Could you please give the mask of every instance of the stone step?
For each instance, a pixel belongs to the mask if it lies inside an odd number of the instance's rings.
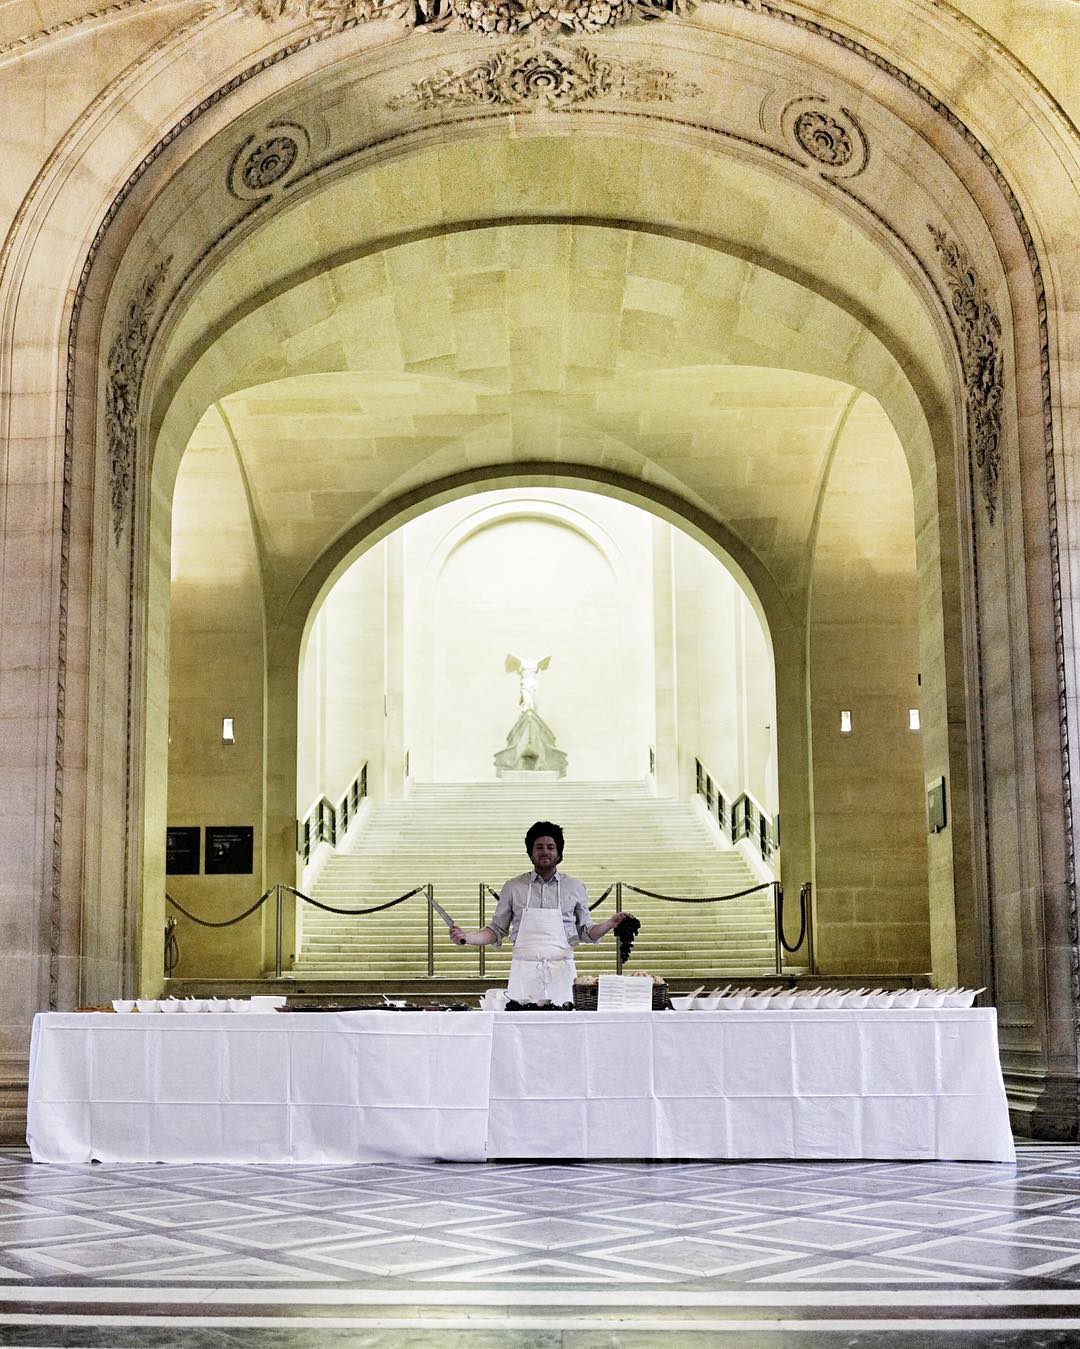
[[[757,882],[739,852],[718,845],[707,822],[692,804],[654,797],[643,782],[560,783],[554,784],[416,784],[409,801],[376,805],[327,863],[312,886],[313,898],[339,908],[364,907],[389,901],[429,881],[438,900],[469,927],[479,924],[477,887],[483,882],[498,890],[507,877],[525,872],[524,826],[539,818],[557,819],[568,833],[567,870],[584,881],[594,903],[616,879],[627,884],[622,903],[641,918],[644,925],[635,945],[634,961],[646,960],[665,971],[768,972],[774,961],[772,893],[760,892],[729,908],[695,909],[632,893],[630,885],[665,895],[704,897],[750,888]],[[352,917],[303,907],[303,946],[293,972],[298,976],[395,978],[408,969],[423,975],[427,964],[427,917],[421,897],[377,914]],[[435,928],[435,965],[442,978],[478,968],[479,950],[454,951],[439,921]],[[610,939],[598,946],[584,945],[577,952],[579,967],[595,972],[615,969],[615,945]],[[485,948],[485,967],[505,977],[510,958],[509,942],[498,952]],[[610,913],[616,899],[612,891],[597,910],[597,921]],[[485,917],[492,914],[496,899],[485,897]],[[454,856],[448,860],[446,839],[454,839]]]

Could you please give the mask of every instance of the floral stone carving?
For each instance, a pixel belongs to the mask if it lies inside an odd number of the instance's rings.
[[[990,523],[994,524],[998,503],[1001,463],[1001,437],[1004,390],[1003,365],[1000,343],[1001,325],[966,251],[942,231],[929,224],[951,293],[952,307],[960,325],[966,396],[966,416],[969,447],[979,473],[981,490]]]
[[[510,107],[533,104],[562,107],[598,98],[626,99],[639,102],[668,101],[677,96],[693,96],[701,92],[697,86],[677,79],[671,72],[636,61],[624,61],[600,56],[584,47],[565,49],[520,44],[502,48],[483,61],[456,71],[448,69],[412,84],[406,93],[391,100],[389,106],[395,109],[412,105],[425,111],[481,104]]]
[[[243,185],[251,191],[261,191],[273,185],[288,173],[299,155],[299,147],[296,141],[287,135],[279,134],[257,144],[246,157],[240,171]]]
[[[432,30],[442,29],[506,35],[529,31],[540,36],[560,32],[581,34],[598,32],[618,25],[688,13],[697,7],[698,0],[237,0],[242,9],[267,21],[286,18],[310,20],[322,34],[337,32],[377,19],[394,19],[413,29]]]
[[[835,168],[844,166],[852,159],[854,152],[852,137],[847,127],[825,112],[816,109],[802,112],[794,121],[794,135],[799,144],[812,158],[829,167]]]
[[[115,542],[119,544],[129,512],[133,491],[138,406],[149,341],[151,315],[171,262],[169,257],[156,264],[144,278],[127,305],[117,333],[109,349],[107,360],[108,375],[105,398],[105,434],[108,458],[109,485]]]

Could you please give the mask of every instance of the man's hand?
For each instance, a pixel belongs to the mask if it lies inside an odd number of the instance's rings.
[[[609,920],[612,929],[616,928],[623,920],[631,916],[627,913],[623,911],[618,911],[613,914]]]
[[[454,944],[461,945],[467,944],[467,934],[461,927],[456,924],[449,929],[450,938]]]

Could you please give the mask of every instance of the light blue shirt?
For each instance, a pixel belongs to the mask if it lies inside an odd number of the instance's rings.
[[[593,921],[589,913],[586,887],[578,880],[557,871],[546,883],[533,870],[512,878],[503,885],[493,917],[485,924],[496,934],[498,946],[508,934],[515,941],[522,917],[527,906],[548,909],[560,908],[568,944],[573,946],[582,941],[592,943],[588,933]]]

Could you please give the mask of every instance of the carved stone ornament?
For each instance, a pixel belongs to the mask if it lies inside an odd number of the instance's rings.
[[[819,109],[803,111],[794,121],[794,136],[805,152],[819,162],[831,168],[841,167],[849,163],[855,152],[851,134],[848,128],[827,113]]]
[[[671,72],[639,62],[601,57],[585,47],[562,49],[521,44],[504,47],[483,61],[456,71],[447,69],[411,85],[406,93],[389,101],[393,109],[412,105],[425,111],[465,106],[486,105],[512,107],[533,104],[563,107],[598,98],[627,99],[640,102],[667,101],[679,95],[688,97],[701,93],[697,86],[677,79]]]
[[[168,257],[156,264],[144,278],[128,303],[117,333],[109,349],[107,360],[108,377],[105,400],[105,433],[108,457],[109,484],[115,542],[119,544],[129,513],[133,492],[138,407],[148,347],[151,315],[172,259]]]
[[[803,94],[791,99],[780,112],[780,123],[785,135],[796,151],[810,160],[822,173],[832,179],[857,177],[867,169],[870,158],[870,147],[868,139],[856,117],[848,108],[836,106],[819,94]]]
[[[229,193],[239,200],[266,200],[277,186],[286,182],[307,160],[312,140],[303,126],[291,121],[278,121],[269,124],[244,140],[234,154],[227,175]]]
[[[952,306],[960,326],[966,395],[966,416],[969,447],[979,474],[980,487],[990,524],[994,524],[998,504],[1001,464],[1001,438],[1004,390],[1003,365],[1000,345],[1001,325],[965,249],[930,223],[930,230],[951,292]]]
[[[298,157],[299,147],[296,141],[287,135],[279,134],[257,144],[249,153],[241,169],[241,177],[245,187],[252,191],[261,191],[271,186],[287,174]]]
[[[393,19],[412,29],[466,31],[495,35],[510,35],[528,31],[538,35],[561,33],[591,34],[623,24],[690,13],[700,0],[237,0],[243,10],[264,20],[299,19],[311,21],[322,34],[338,32],[377,19]]]

